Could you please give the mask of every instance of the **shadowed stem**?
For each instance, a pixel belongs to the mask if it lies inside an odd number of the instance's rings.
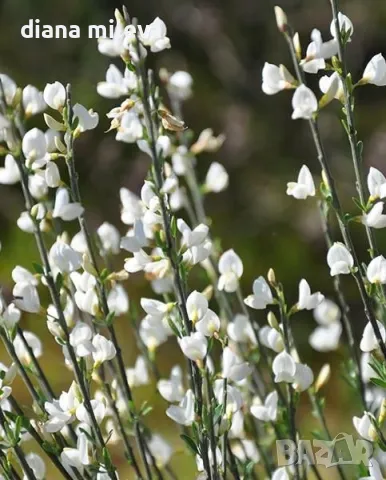
[[[121,386],[123,392],[129,405],[129,413],[134,425],[135,434],[148,479],[151,480],[151,470],[147,460],[145,448],[145,442],[138,419],[133,414],[132,410],[133,398],[130,387],[127,380],[121,349],[118,342],[114,327],[109,321],[107,327],[116,351],[116,356],[118,365],[119,379]],[[69,83],[66,89],[67,103],[66,101],[67,111],[67,131],[68,135],[67,142],[67,150],[66,163],[67,163],[73,200],[81,204],[81,198],[78,180],[78,176],[75,167],[74,151],[72,125],[73,116],[71,90],[71,86]],[[91,262],[96,272],[96,275],[99,298],[104,316],[107,319],[110,314],[105,286],[101,278],[95,250],[87,223],[83,214],[79,216],[79,224],[85,239]]]
[[[72,478],[70,474],[66,470],[62,464],[60,457],[55,456],[50,450],[44,447],[44,440],[34,428],[29,421],[26,429],[33,438],[44,452],[50,459],[55,466],[66,479],[71,480]],[[25,415],[15,398],[11,396],[9,399],[12,408],[18,416],[26,417]],[[73,469],[77,479],[82,480],[82,477],[77,470]],[[88,473],[85,478],[89,478]],[[85,473],[82,474],[85,475]]]
[[[294,391],[292,385],[288,383],[287,386],[288,408],[289,422],[289,429],[292,441],[294,445],[297,445],[297,439],[296,422],[295,418],[296,414],[296,408],[295,404]],[[280,298],[279,300],[281,322],[283,329],[283,336],[285,348],[287,354],[291,355],[290,334],[290,327],[289,320],[284,302]],[[299,480],[299,469],[297,463],[295,466],[295,479]]]
[[[24,451],[22,449],[16,441],[12,447],[15,453],[17,458],[19,461],[28,480],[37,480],[34,474],[25,457]],[[0,424],[6,435],[9,429],[7,421],[5,417],[2,409],[0,407]]]
[[[339,25],[337,0],[331,0],[331,4],[334,24],[336,31],[336,37],[338,45],[338,55],[342,72],[338,72],[342,81],[345,108],[344,111],[347,121],[347,132],[355,174],[356,182],[356,186],[362,206],[366,205],[366,198],[368,194],[363,176],[362,159],[360,148],[360,143],[358,140],[354,114],[353,110],[354,106],[354,99],[351,91],[348,87],[347,80],[348,75],[346,62],[345,49],[342,39]],[[370,254],[372,258],[377,254],[377,249],[375,236],[371,228],[365,224],[366,232],[370,248]]]
[[[156,193],[159,199],[166,241],[165,251],[166,255],[170,262],[173,274],[174,289],[178,305],[178,309],[183,323],[185,335],[189,335],[192,329],[186,306],[186,295],[184,282],[182,278],[177,251],[171,229],[171,214],[167,205],[164,197],[161,193],[163,182],[163,170],[162,161],[157,151],[156,144],[156,135],[152,117],[152,110],[149,99],[150,91],[149,80],[142,56],[138,36],[138,29],[135,27],[136,35],[136,45],[138,57],[138,61],[136,65],[137,76],[141,81],[143,91],[141,97],[144,109],[144,116],[149,139],[148,139],[152,160],[152,167]],[[190,378],[193,391],[195,395],[198,417],[202,417],[203,400],[202,395],[202,381],[200,372],[196,364],[189,360]],[[205,436],[201,435],[201,448],[204,466],[209,479],[212,479],[208,456],[207,443]],[[135,19],[132,24],[136,27]]]
[[[355,269],[351,272],[357,284],[366,317],[372,326],[380,348],[386,361],[386,347],[383,341],[381,334],[370,299],[367,294],[364,282],[361,274],[362,268],[357,256],[353,241],[342,209],[335,184],[320,135],[317,120],[314,118],[309,120],[309,125],[317,153],[317,157],[321,167],[326,177],[331,196],[331,205],[335,213],[340,230],[346,247],[353,257]],[[292,39],[291,29],[288,27],[284,35],[290,50],[291,56],[298,80],[301,84],[305,84],[304,75],[298,63],[295,48]]]
[[[38,221],[31,215],[31,211],[34,205],[34,201],[29,189],[28,178],[28,173],[21,154],[14,156],[20,175],[20,179],[25,202],[26,209],[34,226],[34,234],[44,271],[44,277],[53,303],[56,309],[58,316],[58,321],[65,335],[66,346],[74,372],[76,381],[82,393],[85,408],[90,418],[96,437],[97,442],[101,448],[105,447],[103,436],[95,417],[85,380],[79,367],[75,353],[70,343],[70,334],[61,305],[60,294],[53,278],[47,250]],[[14,138],[22,137],[13,120],[12,125]],[[0,81],[1,104],[3,103],[4,93],[2,86],[2,82]],[[109,472],[110,477],[115,480],[117,479],[115,472]]]
[[[366,409],[365,392],[365,388],[362,376],[362,369],[359,352],[355,341],[349,317],[349,308],[344,294],[339,275],[333,276],[333,282],[334,288],[342,314],[342,323],[348,342],[352,357],[355,363],[357,380],[360,392],[360,396],[364,409]],[[327,248],[331,247],[333,243],[328,220],[328,205],[323,201],[319,201],[319,207],[322,224],[322,228],[326,242]]]

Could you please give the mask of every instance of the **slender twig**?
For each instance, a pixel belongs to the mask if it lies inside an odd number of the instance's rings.
[[[28,432],[34,439],[40,447],[48,456],[52,462],[55,466],[66,479],[71,480],[71,476],[63,466],[60,459],[56,456],[48,449],[44,448],[44,440],[35,429],[29,421],[26,428]],[[26,416],[16,400],[13,396],[9,397],[12,408],[18,416]],[[81,480],[82,478],[77,470],[74,471],[77,477]]]
[[[149,81],[141,51],[137,28],[136,29],[136,47],[139,60],[136,65],[137,76],[141,81],[142,87],[141,98],[144,110],[144,117],[149,139],[149,145],[152,157],[153,173],[156,191],[159,199],[165,234],[165,252],[170,262],[173,274],[174,289],[177,301],[179,312],[183,322],[184,332],[187,336],[193,329],[189,318],[186,306],[186,294],[183,280],[181,275],[177,252],[172,234],[171,223],[171,215],[164,197],[161,193],[163,182],[163,172],[162,161],[157,151],[156,144],[156,134],[152,118],[152,109],[149,102],[150,88]],[[203,399],[202,396],[202,382],[201,375],[197,366],[194,362],[189,361],[190,376],[192,384],[192,389],[195,395],[197,408],[197,413],[200,418],[202,414]],[[204,466],[210,480],[211,478],[207,448],[207,439],[202,435],[201,443]],[[132,23],[136,25],[136,21]]]
[[[357,284],[366,317],[372,326],[380,348],[385,359],[386,359],[386,346],[382,338],[380,330],[369,298],[367,294],[364,282],[361,274],[362,268],[357,256],[353,241],[343,212],[335,184],[320,135],[317,119],[314,118],[309,120],[309,125],[317,153],[317,157],[321,167],[325,174],[330,192],[331,196],[331,205],[334,211],[345,245],[353,257],[355,267],[352,274]],[[284,35],[288,45],[295,70],[299,82],[305,85],[304,74],[298,62],[290,28],[289,25]]]
[[[131,406],[133,402],[133,398],[130,387],[127,380],[121,349],[118,342],[114,327],[110,321],[107,327],[116,350],[116,355],[118,366],[119,376],[119,380],[129,406],[129,412],[134,425],[135,434],[143,462],[145,466],[147,477],[151,480],[151,471],[148,464],[144,445],[145,441],[142,435],[139,423],[131,411]],[[68,168],[72,196],[75,201],[81,203],[81,196],[78,181],[78,176],[75,167],[72,125],[73,113],[72,106],[71,87],[69,83],[66,88],[67,100],[67,152],[66,161]],[[110,313],[107,301],[107,294],[104,284],[101,280],[97,257],[86,220],[83,214],[78,217],[80,227],[85,239],[91,262],[97,274],[97,283],[99,296],[103,313],[106,319]]]
[[[342,324],[347,338],[351,356],[354,360],[355,364],[357,381],[361,400],[364,407],[366,410],[365,389],[364,382],[362,376],[362,368],[358,348],[355,342],[350,320],[348,315],[350,310],[344,294],[339,275],[335,275],[333,279],[334,290],[341,310],[342,320]],[[327,247],[329,248],[333,245],[332,237],[328,220],[328,205],[323,201],[319,201],[319,207],[323,232]]]
[[[16,438],[13,446],[12,447],[19,461],[28,480],[36,480],[36,478],[33,471],[26,460],[24,452],[18,443],[16,443],[17,439]],[[0,407],[0,425],[6,434],[9,429],[8,424],[2,409]]]

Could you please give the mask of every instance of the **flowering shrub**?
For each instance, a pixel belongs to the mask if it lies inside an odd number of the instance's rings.
[[[119,479],[119,475],[110,446],[121,443],[135,479],[187,478],[170,466],[175,450],[158,431],[147,427],[148,403],[138,404],[132,394],[136,387],[154,382],[161,397],[169,403],[165,413],[181,430],[181,443],[196,462],[196,478],[212,480],[268,478],[278,480],[323,477],[307,456],[290,466],[280,466],[275,447],[275,440],[302,438],[296,414],[301,396],[308,395],[320,426],[319,437],[332,441],[324,413],[323,388],[330,378],[330,367],[327,362],[315,378],[312,369],[303,362],[290,326],[300,310],[311,311],[318,325],[308,339],[312,348],[322,353],[337,350],[343,331],[348,341],[349,366],[346,378],[364,408],[351,420],[359,436],[373,444],[371,462],[358,466],[355,478],[381,479],[380,452],[386,449],[382,428],[385,417],[386,353],[385,308],[386,260],[378,251],[374,229],[386,227],[383,199],[386,195],[386,178],[378,169],[362,172],[362,146],[355,126],[354,97],[356,89],[368,84],[386,85],[386,62],[381,54],[374,56],[357,82],[347,70],[345,55],[355,28],[348,17],[337,11],[336,0],[332,0],[331,39],[325,41],[315,28],[305,54],[282,9],[275,7],[277,25],[290,50],[292,66],[264,64],[262,90],[268,95],[292,89],[292,119],[307,120],[321,169],[321,182],[316,184],[311,173],[315,165],[304,165],[287,188],[288,197],[313,202],[316,196],[326,241],[326,261],[336,293],[335,301],[313,290],[305,278],[300,281],[297,301],[287,301],[285,287],[271,268],[265,277],[258,271],[249,296],[240,288],[244,262],[233,249],[221,252],[211,235],[204,203],[205,195],[225,190],[230,178],[221,164],[213,162],[202,185],[195,174],[196,156],[220,149],[225,139],[208,128],[197,136],[188,130],[182,115],[183,102],[192,95],[193,81],[188,72],[160,72],[158,77],[147,68],[147,56],[172,47],[164,22],[158,18],[143,28],[125,12],[117,11],[114,38],[100,38],[98,45],[101,54],[122,59],[122,70],[112,64],[96,89],[101,96],[121,102],[106,115],[112,121],[107,135],[115,134],[117,142],[134,143],[149,157],[150,167],[139,197],[121,185],[121,222],[129,228],[122,238],[117,228],[106,221],[93,233],[87,222],[76,170],[76,139],[98,126],[99,114],[72,100],[71,85],[47,84],[43,92],[30,85],[21,90],[8,75],[0,75],[0,137],[4,166],[0,170],[0,184],[19,184],[26,204],[17,221],[18,228],[35,239],[40,261],[29,269],[17,264],[11,273],[14,284],[11,301],[1,298],[0,335],[11,361],[7,366],[1,364],[0,391],[1,479],[45,479],[47,462],[52,462],[59,479]],[[332,101],[342,104],[341,118],[351,149],[356,181],[355,212],[344,212],[318,126],[318,116]],[[50,333],[62,349],[65,366],[73,373],[73,382],[59,395],[49,383],[40,359],[44,345],[34,333],[22,329],[19,324],[23,311],[44,317]],[[348,308],[342,287],[342,275],[353,276],[367,321],[360,343],[355,342]],[[142,353],[130,369],[125,365],[122,353],[125,343],[118,338],[115,325],[128,315],[133,319],[133,334]],[[157,348],[171,338],[178,344],[183,362],[172,367],[169,378],[161,378],[156,364]],[[140,275],[150,281],[149,296],[141,299],[139,308],[129,310],[129,300],[124,281],[131,275]],[[363,263],[359,260],[350,227],[352,222],[359,222],[367,232],[369,258]],[[11,384],[18,373],[30,392],[33,410],[19,403]],[[316,74],[321,70],[329,72],[319,80],[320,98],[306,84],[308,74]],[[206,282],[202,291],[191,290],[190,273],[201,269]],[[48,130],[28,129],[29,117],[43,113]],[[128,256],[118,272],[111,268],[110,258],[124,250]],[[252,316],[253,310],[265,311],[266,325],[260,328]],[[341,479],[350,478],[340,464],[336,471]],[[27,453],[32,440],[41,453]],[[80,231],[71,237],[67,231],[76,224]],[[338,224],[340,236],[333,235],[331,225]],[[50,299],[48,305],[40,300],[48,295]]]

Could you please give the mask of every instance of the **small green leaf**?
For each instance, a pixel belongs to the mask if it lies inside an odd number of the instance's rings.
[[[44,275],[44,270],[42,266],[38,263],[33,262],[32,264],[35,271],[35,272],[39,274]]]
[[[191,451],[193,453],[196,455],[200,454],[196,444],[192,438],[185,434],[181,434],[180,437],[185,443]]]

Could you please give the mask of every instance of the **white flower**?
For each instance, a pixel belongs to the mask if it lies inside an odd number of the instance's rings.
[[[264,401],[264,405],[260,404],[258,399],[251,404],[250,410],[251,414],[256,418],[262,421],[268,422],[271,421],[276,421],[277,413],[278,399],[278,395],[276,391],[274,391],[267,395]]]
[[[107,300],[108,306],[110,311],[115,313],[115,316],[123,315],[127,313],[129,309],[129,298],[127,293],[122,285],[116,284],[112,288],[108,294]]]
[[[293,358],[287,352],[283,351],[276,356],[273,361],[272,366],[273,373],[275,374],[275,379],[273,380],[277,383],[284,382],[291,383],[294,381],[296,370],[296,364]]]
[[[207,192],[213,192],[217,193],[222,191],[226,189],[229,183],[229,176],[223,165],[217,162],[213,162],[210,167],[207,173],[204,186]]]
[[[62,273],[70,273],[80,268],[82,261],[82,255],[78,252],[77,252],[62,240],[58,239],[52,246],[49,253],[49,257],[51,265]]]
[[[99,122],[99,114],[95,112],[91,109],[87,110],[83,105],[76,103],[73,108],[74,118],[78,118],[78,123],[77,130],[79,129],[80,132],[84,132],[88,130],[91,130],[96,128]]]
[[[207,346],[208,346],[206,338],[203,334],[199,332],[195,332],[190,334],[189,336],[185,336],[178,340],[181,349],[184,355],[193,361],[202,360],[204,359],[207,353]]]
[[[279,331],[274,328],[267,326],[265,326],[259,330],[259,338],[262,344],[267,347],[278,353],[284,350],[284,343],[282,335]]]
[[[93,333],[90,326],[83,322],[78,322],[70,334],[70,344],[74,349],[76,355],[80,357],[84,357],[90,354],[95,350],[92,341]]]
[[[33,220],[32,220],[29,212],[22,212],[17,220],[17,224],[19,228],[23,231],[27,233],[33,233],[35,229],[35,226]]]
[[[165,24],[158,16],[152,23],[146,26],[144,31],[142,33],[142,29],[139,25],[139,36],[142,43],[146,46],[150,47],[151,51],[155,53],[170,48],[170,40],[167,36],[167,29]]]
[[[304,85],[300,85],[296,90],[293,96],[292,100],[292,104],[293,110],[292,119],[311,119],[318,109],[318,103],[315,94],[309,88]]]
[[[293,384],[294,389],[300,392],[307,390],[312,384],[314,380],[314,376],[311,368],[304,364],[296,363],[296,369]]]
[[[36,479],[37,480],[44,480],[46,473],[46,467],[44,462],[42,458],[38,455],[34,453],[29,453],[25,458],[34,475]],[[26,480],[29,478],[25,475],[22,480]]]
[[[368,279],[370,283],[377,283],[386,284],[386,258],[381,255],[371,260],[368,266],[366,274]]]
[[[107,253],[118,254],[120,250],[120,235],[118,229],[114,226],[107,222],[105,222],[98,228],[97,233],[101,241],[102,246],[103,250]]]
[[[47,151],[47,143],[46,138],[43,132],[37,128],[33,128],[33,129],[27,132],[23,138],[22,147],[23,153],[26,159],[27,166],[32,166],[32,168],[40,168],[46,164],[49,158]]]
[[[353,33],[354,29],[353,25],[350,19],[345,15],[340,12],[338,14],[338,23],[340,32],[336,32],[335,20],[333,19],[330,26],[330,32],[333,38],[337,40],[339,33],[349,33],[349,36],[348,41],[351,41],[351,37]]]
[[[141,298],[140,303],[142,307],[148,315],[154,316],[158,316],[162,317],[167,313],[170,311],[171,306],[158,300],[146,298]]]
[[[24,338],[31,349],[35,358],[39,358],[43,352],[42,348],[42,344],[39,338],[31,332],[25,331],[23,333]],[[23,363],[27,364],[31,362],[31,359],[28,351],[20,337],[20,335],[17,335],[13,343],[15,351],[17,356]]]
[[[241,393],[238,388],[227,383],[227,413],[231,413],[234,414],[239,411],[242,407],[244,402]],[[214,394],[219,404],[223,401],[224,395],[224,382],[221,378],[214,381],[213,390]]]
[[[309,196],[315,196],[315,186],[312,175],[309,169],[306,165],[303,165],[300,170],[298,177],[297,182],[291,182],[287,183],[287,189],[286,194],[292,196],[297,199],[305,199]]]
[[[79,309],[92,315],[95,315],[98,310],[99,301],[95,290],[96,281],[95,277],[87,272],[83,272],[81,275],[79,272],[72,272],[70,276],[76,288],[75,296],[75,301]]]
[[[363,83],[369,83],[378,86],[386,86],[386,62],[382,54],[380,53],[372,57],[372,58],[367,65],[364,71],[363,76],[360,82]]]
[[[103,420],[105,416],[106,412],[106,408],[105,403],[101,401],[96,399],[91,400],[91,404],[97,423],[100,424]],[[92,422],[88,412],[86,408],[83,403],[77,407],[76,412],[76,416],[79,421],[85,423],[90,426],[92,426]]]
[[[8,185],[17,183],[20,179],[20,172],[16,162],[14,158],[11,154],[7,154],[4,163],[4,167],[0,167],[0,184],[4,184]]]
[[[244,362],[232,351],[230,347],[225,347],[223,351],[222,362],[222,377],[235,382],[239,382],[247,377],[252,371],[248,363]]]
[[[80,403],[77,383],[73,382],[68,392],[62,392],[58,400],[53,400],[53,402],[45,402],[45,409],[49,415],[49,419],[45,424],[45,430],[51,433],[60,431],[65,425],[71,422],[75,419],[75,413]]]
[[[22,102],[23,106],[26,116],[36,115],[36,114],[40,113],[45,110],[47,106],[44,100],[43,93],[41,92],[35,87],[31,85],[27,85],[23,90],[22,97]]]
[[[128,95],[129,92],[135,90],[137,87],[137,81],[136,77],[134,73],[127,69],[125,71],[124,76],[121,72],[114,64],[111,64],[108,69],[106,73],[106,81],[98,83],[97,88],[98,94],[106,98],[114,99],[123,96]]]
[[[192,92],[192,88],[193,80],[192,76],[186,71],[177,71],[171,75],[168,81],[167,88],[170,95],[175,98],[181,101],[187,100],[191,96]]]
[[[116,140],[121,141],[127,143],[134,143],[138,140],[142,138],[143,134],[143,129],[142,124],[136,113],[132,110],[128,111],[125,111],[121,118],[120,125],[117,132],[116,136]]]
[[[109,340],[105,337],[99,334],[97,334],[93,337],[92,342],[93,350],[92,354],[94,361],[94,368],[99,365],[106,361],[112,360],[116,355],[116,350],[113,342]]]
[[[342,331],[342,326],[338,323],[332,323],[332,324],[317,327],[312,333],[309,338],[309,342],[313,349],[320,352],[324,352],[333,351],[337,349],[339,345],[339,342]]]
[[[245,343],[250,342],[255,345],[256,341],[256,338],[251,324],[247,316],[242,314],[236,314],[232,322],[228,323],[227,329],[228,337],[235,342]]]
[[[339,308],[337,304],[330,300],[325,298],[320,304],[316,306],[313,313],[315,320],[321,325],[325,326],[339,322],[341,317],[341,313]]]
[[[193,323],[200,321],[208,311],[208,301],[206,297],[201,293],[197,291],[192,291],[189,295],[186,302],[186,307],[189,318]]]
[[[39,171],[34,174],[28,177],[28,187],[30,191],[32,196],[36,199],[41,199],[47,195],[48,191],[48,186],[46,182],[44,172]]]
[[[124,31],[125,27],[117,17],[116,18],[117,22],[114,31],[113,38],[106,38],[102,37],[98,38],[98,49],[101,54],[112,57],[118,57],[122,55],[125,51],[124,46]]]
[[[308,310],[312,310],[318,306],[324,299],[324,295],[319,292],[312,294],[311,293],[310,287],[308,283],[305,279],[302,279],[299,284],[299,297],[297,305],[298,310],[302,310],[304,309]]]
[[[178,406],[172,404],[166,411],[167,416],[177,423],[184,426],[191,426],[193,422],[195,417],[194,406],[194,401],[195,401],[193,392],[189,389],[186,393],[184,397]]]
[[[327,262],[330,268],[330,272],[331,276],[342,274],[349,274],[354,265],[354,260],[351,254],[344,244],[339,242],[335,242],[330,248],[327,255]]]
[[[307,46],[306,58],[302,60],[301,65],[304,71],[308,73],[315,74],[321,69],[325,69],[325,63],[324,59],[330,58],[338,53],[338,42],[334,39],[330,40],[326,42],[323,42],[321,33],[318,29],[313,29],[311,33],[311,43]]]
[[[386,198],[386,179],[384,175],[377,169],[371,166],[369,172],[367,179],[367,183],[370,194],[373,199],[380,198]]]
[[[177,365],[172,368],[169,380],[163,379],[159,380],[157,384],[157,388],[162,397],[167,401],[171,403],[181,401],[184,395],[183,380],[181,366]]]
[[[182,235],[183,245],[189,248],[196,246],[198,246],[204,242],[207,238],[209,230],[208,225],[200,224],[192,230],[190,228],[183,219],[177,219],[177,226]]]
[[[18,309],[31,313],[38,313],[41,307],[38,292],[35,286],[27,282],[24,281],[16,283],[13,289],[14,303]]]
[[[138,252],[144,247],[147,246],[148,242],[144,230],[144,226],[142,220],[135,220],[134,228],[129,231],[126,236],[121,238],[120,245],[121,248],[133,253]]]
[[[168,336],[168,332],[161,321],[155,322],[153,320],[148,314],[141,322],[139,332],[141,339],[146,346],[150,351],[154,351],[158,346],[162,344],[167,340]]]
[[[11,329],[19,322],[21,315],[21,311],[17,308],[16,307],[14,303],[10,303],[2,313],[1,312],[0,319],[0,325],[7,329]]]
[[[343,86],[342,81],[340,77],[337,72],[334,72],[331,76],[326,75],[320,78],[319,83],[319,88],[325,95],[323,99],[324,105],[325,105],[334,99],[334,98],[340,100],[343,95]]]
[[[366,411],[362,417],[358,417],[354,416],[353,419],[353,424],[355,428],[361,437],[367,440],[372,441],[373,441],[374,437],[373,439],[374,428],[371,422],[370,416]]]
[[[70,203],[69,194],[66,188],[59,188],[56,193],[55,203],[53,213],[53,218],[60,218],[65,221],[70,221],[75,219],[82,215],[85,209],[78,203]]]
[[[220,274],[218,285],[218,290],[224,290],[227,292],[234,292],[238,289],[239,281],[243,273],[243,264],[239,256],[232,249],[223,253],[220,258],[218,266]]]
[[[220,320],[217,314],[213,310],[208,309],[205,315],[201,319],[201,320],[197,322],[195,326],[197,331],[201,333],[206,336],[212,336],[216,332],[220,331]]]
[[[44,172],[45,176],[45,181],[48,187],[53,188],[55,188],[59,186],[61,181],[59,169],[55,162],[50,161],[46,164],[46,168]]]
[[[130,387],[135,387],[143,385],[147,385],[150,381],[149,375],[145,358],[142,356],[138,356],[134,366],[134,368],[127,368],[126,373],[127,379]]]
[[[36,277],[28,270],[23,267],[17,265],[12,271],[12,278],[15,283],[24,282],[30,283],[32,285],[36,286],[38,285],[38,281]]]
[[[232,443],[231,449],[233,454],[242,462],[250,463],[248,462],[251,461],[257,464],[260,460],[260,455],[255,443],[253,440],[244,439],[240,439],[240,443]]]
[[[173,449],[170,444],[166,441],[161,436],[157,434],[153,434],[147,444],[152,456],[155,460],[158,467],[162,468],[168,464],[173,454]]]
[[[72,476],[73,474],[72,467],[78,470],[82,474],[84,470],[84,466],[88,466],[90,462],[88,452],[88,440],[85,433],[79,431],[78,435],[76,448],[65,447],[60,455],[60,459],[64,467]]]
[[[8,75],[4,74],[0,74],[0,79],[4,91],[5,101],[7,105],[11,105],[12,104],[14,99],[17,92],[17,86],[16,84]]]
[[[55,83],[46,85],[44,90],[43,97],[44,95],[44,100],[48,106],[55,110],[60,110],[64,107],[66,100],[66,92],[65,88],[61,83],[56,81]]]
[[[278,66],[265,62],[262,72],[262,89],[264,93],[268,95],[272,95],[277,93],[285,89],[291,88],[295,80],[285,67],[282,65]]]
[[[369,321],[364,329],[362,337],[360,344],[360,348],[362,352],[370,352],[377,349],[379,346],[379,344],[372,325]],[[383,342],[385,342],[386,338],[386,333],[385,328],[381,322],[377,321],[377,323]]]
[[[386,215],[383,214],[384,202],[377,202],[367,214],[363,214],[362,223],[369,227],[376,228],[382,228],[386,227]]]
[[[265,309],[268,305],[273,303],[273,299],[271,291],[269,286],[264,278],[261,276],[253,282],[253,294],[244,299],[245,304],[252,308],[257,309]]]

